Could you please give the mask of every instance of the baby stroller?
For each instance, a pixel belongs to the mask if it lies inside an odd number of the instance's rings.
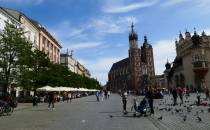
[[[132,105],[131,112],[134,108],[134,112],[133,116],[135,117],[137,114],[137,113],[141,114],[138,116],[143,116],[141,115],[147,116],[148,113],[150,113],[149,105],[147,99],[144,97],[142,101],[138,104],[137,100],[135,98],[134,100],[133,107]]]

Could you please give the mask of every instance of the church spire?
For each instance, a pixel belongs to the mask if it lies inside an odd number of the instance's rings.
[[[134,32],[134,24],[132,20],[131,28],[131,32]]]
[[[136,40],[134,41],[138,41],[138,36],[134,29],[134,25],[133,20],[131,26],[131,31],[129,35],[129,41]]]

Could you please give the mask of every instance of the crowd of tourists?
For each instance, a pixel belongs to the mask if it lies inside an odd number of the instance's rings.
[[[153,105],[154,99],[162,99],[164,98],[164,94],[166,94],[166,93],[171,95],[173,100],[173,104],[171,105],[175,106],[179,104],[180,105],[184,104],[183,98],[185,95],[186,99],[190,96],[190,91],[181,86],[175,87],[174,87],[167,92],[165,92],[161,89],[156,89],[151,86],[149,86],[147,87],[139,93],[140,92],[134,92],[128,91],[125,89],[124,88],[121,92],[120,90],[120,95],[122,99],[122,103],[123,113],[126,114],[127,114],[127,108],[128,96],[131,95],[132,95],[133,98],[134,96],[132,109],[133,109],[141,114],[145,114],[145,111],[148,107],[150,111],[150,115],[154,114],[154,107]],[[206,100],[210,100],[210,92],[209,88],[206,87],[202,92],[204,92],[206,96]],[[197,90],[197,97],[196,101],[197,105],[200,105],[201,103],[201,97],[199,92]],[[137,99],[135,98],[138,96],[144,96],[142,100],[138,104],[136,103]],[[179,97],[180,101],[178,104],[177,100]]]
[[[100,102],[98,101],[103,101],[109,99],[111,94],[111,92],[107,90],[101,90],[99,91],[98,91],[95,93],[97,101]]]

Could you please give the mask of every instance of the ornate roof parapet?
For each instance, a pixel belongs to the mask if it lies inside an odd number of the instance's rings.
[[[183,36],[180,30],[179,37],[179,42],[184,40]]]
[[[200,37],[197,33],[195,27],[194,29],[194,35],[192,37],[193,46],[196,47],[200,46],[201,42]]]
[[[202,43],[204,42],[205,43],[209,42],[210,44],[210,40],[209,40],[207,35],[206,34],[204,30],[201,34],[200,39]]]
[[[204,30],[201,35],[203,36],[207,36]]]
[[[185,40],[191,40],[191,36],[190,31],[189,33],[186,29],[185,36]]]

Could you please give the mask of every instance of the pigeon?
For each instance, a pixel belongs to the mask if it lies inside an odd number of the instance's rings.
[[[196,115],[197,117],[199,113],[197,112],[199,111],[196,111]]]
[[[208,108],[208,112],[210,113],[210,108]]]
[[[163,117],[161,116],[157,118],[159,119],[157,120],[162,120]]]
[[[172,109],[173,108],[168,108],[167,111],[171,111]]]
[[[174,113],[175,112],[171,111],[171,114],[174,115]]]
[[[185,122],[187,118],[186,114],[183,118],[184,123]]]
[[[160,108],[159,111],[163,111],[164,109],[165,108]]]
[[[177,114],[179,111],[179,109],[176,108],[175,111]]]
[[[110,115],[108,116],[111,118],[114,116]]]
[[[200,123],[202,120],[198,115],[197,119]]]

